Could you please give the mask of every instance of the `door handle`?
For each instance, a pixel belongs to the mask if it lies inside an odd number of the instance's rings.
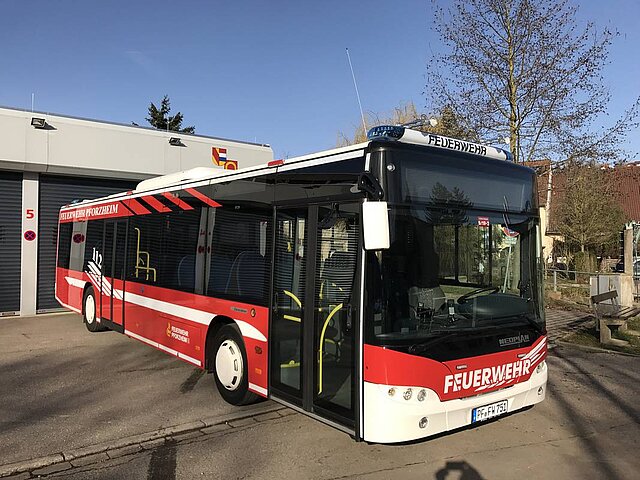
[[[353,327],[353,321],[354,309],[352,305],[348,304],[346,306],[347,313],[345,323],[345,333],[346,333],[350,332]]]

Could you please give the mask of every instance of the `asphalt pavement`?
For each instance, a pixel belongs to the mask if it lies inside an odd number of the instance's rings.
[[[22,473],[12,478],[119,479],[189,479],[193,478],[234,479],[356,479],[450,479],[577,478],[636,479],[640,468],[640,358],[601,352],[588,352],[563,345],[550,350],[547,400],[535,407],[491,422],[424,441],[390,446],[354,442],[348,435],[268,401],[258,406],[264,411],[239,411],[221,401],[209,376],[198,376],[190,366],[112,331],[94,335],[85,333],[77,315],[0,321],[0,445],[0,465],[89,445],[104,445],[157,429],[166,433],[128,446],[58,462]],[[197,425],[203,419],[209,419],[210,426]],[[172,430],[178,424],[186,428]]]
[[[602,353],[592,353],[565,347],[556,347],[549,356],[550,378],[547,400],[533,408],[477,427],[465,429],[425,441],[402,445],[378,445],[356,442],[346,435],[299,414],[277,417],[261,422],[249,421],[238,428],[182,439],[167,439],[154,449],[59,472],[50,477],[74,480],[93,479],[263,479],[348,479],[385,480],[390,478],[415,479],[603,479],[636,479],[640,470],[639,448],[640,444],[640,373],[638,358]]]
[[[22,318],[0,318],[0,447],[0,465],[79,449],[91,445],[115,442],[123,438],[199,421],[240,413],[252,407],[235,407],[224,402],[218,394],[212,376],[184,362],[121,334],[112,331],[89,333],[84,326],[80,316],[75,314],[56,314]]]

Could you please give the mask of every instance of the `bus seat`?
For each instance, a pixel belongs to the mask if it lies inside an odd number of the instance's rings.
[[[194,291],[195,287],[195,255],[189,255],[183,257],[180,261],[178,265],[178,285],[181,290]]]
[[[292,280],[294,275],[294,252],[285,252],[278,250],[276,252],[276,265],[279,266],[275,269],[274,284],[276,291],[281,291],[287,289],[291,289]]]
[[[337,251],[325,260],[321,274],[321,280],[324,285],[322,302],[328,304],[349,303],[353,286],[356,259],[354,253]]]
[[[350,303],[354,279],[356,262],[355,253],[335,250],[324,262],[320,277],[322,284],[322,297],[319,304],[323,306],[323,315],[325,316],[323,330],[324,331],[322,349],[322,355],[326,354],[333,349],[333,356],[337,359],[340,355],[343,331],[346,326],[348,307]]]
[[[207,291],[207,295],[215,296],[215,294],[225,293],[226,289],[228,283],[232,265],[232,261],[228,257],[220,255],[212,255],[210,261],[210,270]]]
[[[252,298],[260,299],[264,296],[265,286],[265,275],[266,271],[265,258],[257,252],[253,251],[244,251],[237,256],[232,266],[226,289],[227,294],[246,296]]]

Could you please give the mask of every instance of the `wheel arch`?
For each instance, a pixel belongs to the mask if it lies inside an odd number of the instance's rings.
[[[214,364],[212,362],[215,357],[209,353],[216,335],[221,328],[226,325],[234,325],[239,329],[237,323],[230,317],[222,315],[215,316],[208,327],[205,341],[204,362],[204,368],[209,371],[212,372],[214,368]]]

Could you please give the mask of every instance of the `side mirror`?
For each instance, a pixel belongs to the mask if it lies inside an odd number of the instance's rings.
[[[387,202],[375,202],[367,201],[362,204],[363,210],[362,220],[364,237],[364,246],[365,250],[372,250],[387,249],[390,247],[389,224],[389,219],[388,215]]]

